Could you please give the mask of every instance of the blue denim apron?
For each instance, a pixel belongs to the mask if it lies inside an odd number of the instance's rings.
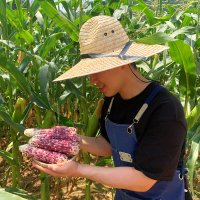
[[[112,98],[111,102],[108,109],[107,114],[105,118],[105,125],[106,129],[112,148],[112,154],[115,167],[116,166],[128,166],[133,167],[133,162],[135,155],[137,140],[135,132],[134,125],[138,123],[141,117],[145,111],[148,107],[148,106],[151,101],[162,88],[161,86],[156,86],[151,92],[147,98],[145,102],[133,120],[133,123],[128,125],[126,124],[120,124],[114,123],[108,119],[112,106],[114,98]],[[172,181],[157,181],[152,188],[145,192],[137,192],[121,189],[116,189],[115,200],[144,200],[148,199],[157,200],[185,200],[184,188],[183,169],[183,164],[181,169],[176,171]]]

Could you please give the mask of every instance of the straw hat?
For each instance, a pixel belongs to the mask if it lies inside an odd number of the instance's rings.
[[[82,59],[78,63],[56,79],[53,81],[59,81],[76,77],[79,77],[108,70],[127,64],[141,60],[143,60],[151,56],[161,52],[169,48],[161,45],[149,45],[138,43],[131,42],[119,21],[112,17],[103,15],[90,18],[81,28],[79,38],[80,47],[80,51]]]

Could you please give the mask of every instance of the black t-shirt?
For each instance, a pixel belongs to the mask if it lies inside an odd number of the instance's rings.
[[[172,179],[175,171],[179,166],[180,162],[183,158],[185,149],[186,127],[186,122],[182,106],[177,98],[164,88],[163,88],[154,98],[136,126],[135,127],[137,142],[135,159],[133,164],[136,169],[142,171],[147,176],[153,179],[167,181]],[[138,95],[128,100],[123,100],[119,94],[116,95],[110,113],[108,117],[112,122],[120,124],[131,124],[133,119],[143,104],[145,100],[152,90],[158,83],[152,82]],[[102,116],[100,121],[101,127],[101,135],[109,141],[106,131],[104,119],[112,97],[105,97],[105,101],[102,110]]]

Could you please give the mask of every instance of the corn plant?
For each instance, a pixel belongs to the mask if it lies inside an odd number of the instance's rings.
[[[68,80],[58,83],[52,82],[56,77],[79,61],[79,55],[78,36],[81,25],[91,17],[101,14],[110,15],[120,20],[132,40],[149,44],[169,44],[169,51],[160,55],[156,55],[143,63],[138,63],[138,66],[145,75],[160,82],[164,85],[179,98],[183,105],[188,124],[187,153],[187,165],[189,172],[191,189],[193,193],[193,181],[199,152],[200,134],[200,126],[198,122],[200,118],[199,95],[200,69],[199,65],[200,57],[199,51],[200,47],[199,32],[200,28],[199,15],[199,0],[172,1],[156,0],[152,1],[134,0],[117,1],[107,0],[83,1],[79,0],[67,1],[37,0],[19,0],[11,1],[1,0],[0,5],[0,118],[1,129],[9,129],[7,136],[11,147],[0,151],[0,155],[10,164],[12,175],[13,187],[20,187],[19,167],[21,163],[19,158],[18,145],[28,139],[23,136],[24,127],[48,128],[58,124],[78,127],[80,134],[95,136],[98,128],[98,110],[96,106],[101,96],[95,87],[90,86],[87,78]],[[50,180],[48,175],[41,173],[41,200],[50,199],[49,184]],[[90,185],[92,181],[86,180],[86,186],[85,199],[91,199]],[[89,154],[83,153],[84,162],[89,164],[92,160]],[[19,107],[17,105],[23,98],[23,105]],[[96,163],[102,166],[102,160]],[[105,159],[103,163],[112,162]]]

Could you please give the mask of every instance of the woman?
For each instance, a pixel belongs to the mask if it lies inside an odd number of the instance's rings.
[[[181,105],[177,98],[171,94],[164,88],[157,83],[146,79],[137,71],[135,63],[136,61],[145,59],[151,56],[166,50],[167,46],[138,44],[129,41],[128,37],[119,22],[112,17],[106,16],[96,16],[87,21],[82,27],[80,33],[80,48],[82,60],[54,81],[59,81],[71,78],[89,75],[91,84],[95,84],[105,96],[105,102],[102,110],[101,123],[101,135],[97,138],[81,136],[80,147],[85,150],[95,155],[104,156],[113,156],[115,167],[101,167],[82,164],[75,161],[71,161],[66,164],[50,165],[43,167],[33,162],[33,166],[46,173],[56,176],[74,176],[87,178],[112,187],[116,188],[115,200],[157,199],[170,200],[181,200],[185,199],[184,185],[184,170],[183,161],[186,132],[186,123],[183,110]]]

